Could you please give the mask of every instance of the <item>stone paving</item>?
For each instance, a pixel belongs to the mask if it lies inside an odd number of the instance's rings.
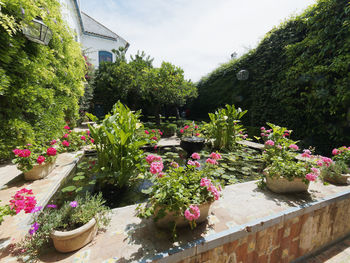
[[[64,254],[57,253],[53,249],[40,258],[41,262],[143,262],[157,254],[170,249],[176,249],[177,246],[185,245],[189,242],[256,220],[282,212],[288,208],[295,207],[314,201],[321,200],[327,196],[342,192],[350,189],[350,186],[344,186],[324,185],[320,182],[315,183],[311,183],[308,194],[300,194],[293,196],[283,196],[272,193],[266,190],[264,191],[258,189],[255,182],[249,182],[241,184],[229,186],[224,189],[223,194],[223,198],[212,205],[208,222],[200,225],[193,231],[187,228],[179,230],[179,241],[175,243],[171,241],[169,233],[163,230],[156,229],[152,220],[141,220],[135,216],[135,205],[114,209],[111,223],[106,232],[101,232],[90,244],[76,252]],[[5,250],[1,262],[10,262],[14,260]]]

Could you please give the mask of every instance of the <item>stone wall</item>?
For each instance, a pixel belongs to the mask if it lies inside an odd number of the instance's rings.
[[[201,252],[200,244],[197,248],[198,253],[196,255],[180,261],[182,263],[201,263],[236,262],[253,263],[257,262],[261,263],[268,262],[273,263],[290,262],[294,260],[302,261],[302,258],[320,249],[329,244],[350,234],[350,226],[349,222],[350,214],[350,198],[338,200],[315,210],[309,209],[310,211],[287,219],[283,218],[280,222],[261,230],[263,226],[259,227],[246,228],[246,235],[217,247]]]

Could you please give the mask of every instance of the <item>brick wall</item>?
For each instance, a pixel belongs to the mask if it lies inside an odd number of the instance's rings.
[[[248,263],[265,263],[263,262],[277,263],[290,262],[311,253],[336,240],[346,236],[350,233],[350,226],[349,222],[350,214],[350,199],[343,199],[325,206],[319,209],[294,217],[253,233],[253,230],[243,237],[225,244],[180,261],[182,263],[219,263],[224,262],[237,263],[241,262]]]

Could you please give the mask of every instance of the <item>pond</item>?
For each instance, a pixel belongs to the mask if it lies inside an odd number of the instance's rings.
[[[138,183],[131,188],[119,189],[112,187],[105,187],[102,189],[97,189],[96,180],[96,166],[97,158],[95,154],[90,154],[84,156],[75,169],[71,174],[63,183],[50,202],[60,205],[65,201],[72,201],[77,194],[83,194],[88,191],[93,194],[101,191],[106,202],[106,205],[112,208],[121,207],[146,201],[148,196],[142,192],[151,186],[150,181],[141,178]],[[221,152],[222,158],[215,172],[214,176],[223,181],[225,185],[240,183],[259,179],[259,177],[264,167],[260,151],[242,146],[231,152]],[[167,147],[156,150],[158,151],[151,153],[161,155],[166,168],[173,160],[177,162],[181,165],[185,165],[187,161],[185,152],[179,147]],[[203,164],[207,158],[209,158],[210,152],[205,149],[199,153],[201,158],[200,162]],[[145,152],[146,155],[152,152]]]

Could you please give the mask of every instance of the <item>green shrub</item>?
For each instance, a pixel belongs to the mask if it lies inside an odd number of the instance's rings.
[[[139,129],[143,129],[143,125],[139,122],[140,112],[132,112],[128,107],[123,105],[121,102],[117,102],[113,107],[112,114],[107,115],[100,125],[96,126],[89,125],[91,134],[95,141],[98,159],[97,164],[99,170],[97,180],[100,186],[103,186],[108,184],[121,188],[130,184],[134,181],[141,167],[143,159],[143,151],[139,148],[148,142],[136,134]],[[91,114],[87,114],[92,121],[97,121],[97,118]]]
[[[200,80],[197,85],[199,94],[198,98],[191,107],[191,113],[199,117],[204,117],[208,113],[225,104],[234,104],[249,111],[243,123],[246,125],[259,127],[268,121],[292,128],[296,137],[304,140],[305,146],[313,145],[324,152],[328,152],[332,145],[340,146],[350,140],[349,110],[350,106],[349,72],[350,50],[350,7],[348,1],[338,0],[319,0],[316,5],[312,6],[301,15],[291,18],[269,32],[256,48],[239,58],[224,64]],[[249,70],[249,80],[238,80],[236,75],[242,69]]]
[[[79,43],[74,41],[73,34],[62,19],[60,13],[60,3],[55,0],[40,0],[36,1],[26,0],[2,0],[0,3],[1,7],[0,16],[0,106],[0,159],[10,157],[9,152],[17,146],[39,141],[46,142],[58,136],[61,129],[67,121],[73,124],[78,116],[78,98],[83,95],[83,82],[85,71],[85,63],[81,51]],[[53,34],[50,43],[46,46],[29,41],[22,33],[22,26],[28,23],[37,16],[41,17],[44,23],[49,26]],[[24,11],[24,16],[21,11],[22,7]]]

